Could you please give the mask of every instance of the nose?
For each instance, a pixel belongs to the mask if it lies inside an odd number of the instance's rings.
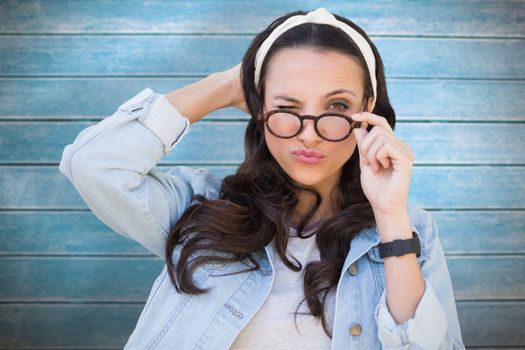
[[[299,140],[306,144],[316,143],[322,141],[322,139],[317,133],[314,126],[314,120],[313,120],[308,119],[303,121],[303,127],[299,134],[297,136]]]

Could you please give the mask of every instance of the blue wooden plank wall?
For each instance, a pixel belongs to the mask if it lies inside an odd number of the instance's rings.
[[[416,157],[410,199],[431,211],[437,220],[453,282],[464,340],[468,348],[525,348],[525,1],[386,2],[342,1],[29,1],[0,1],[0,349],[121,349],[133,328],[162,262],[137,244],[106,228],[89,210],[75,190],[58,169],[61,151],[80,131],[114,112],[117,106],[148,86],[162,94],[238,63],[252,38],[276,17],[288,11],[326,6],[329,10],[347,16],[367,30],[383,55],[390,93],[399,117],[397,133],[412,145]],[[242,159],[242,140],[247,116],[231,108],[211,113],[192,130],[176,151],[163,159],[157,168],[165,169],[176,164],[207,166],[219,174],[231,174]]]

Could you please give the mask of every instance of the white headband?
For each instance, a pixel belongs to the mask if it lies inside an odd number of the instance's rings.
[[[371,47],[361,34],[347,24],[337,20],[334,16],[322,6],[314,11],[310,11],[305,15],[299,15],[290,17],[275,29],[261,45],[255,57],[255,86],[258,87],[261,67],[264,59],[268,51],[275,40],[286,31],[296,26],[307,23],[329,24],[342,30],[356,43],[364,57],[366,62],[371,80],[373,92],[373,104],[372,109],[375,104],[376,98],[376,90],[377,82],[375,74],[375,59]]]

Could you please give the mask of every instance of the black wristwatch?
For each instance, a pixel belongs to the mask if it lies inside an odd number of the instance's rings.
[[[398,257],[408,253],[412,253],[415,252],[417,257],[420,257],[421,253],[420,242],[418,236],[415,232],[412,232],[413,238],[404,240],[398,239],[390,242],[382,243],[378,245],[381,258],[393,256],[397,256]]]

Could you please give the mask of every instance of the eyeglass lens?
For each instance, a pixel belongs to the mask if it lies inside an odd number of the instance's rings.
[[[335,115],[331,116],[323,116],[317,120],[317,127],[321,137],[331,140],[337,140],[345,137],[352,131],[353,127],[348,120],[340,116]],[[272,113],[268,118],[267,123],[268,128],[277,136],[285,138],[288,137],[292,137],[300,131],[301,125],[301,121],[296,115],[285,112]]]

